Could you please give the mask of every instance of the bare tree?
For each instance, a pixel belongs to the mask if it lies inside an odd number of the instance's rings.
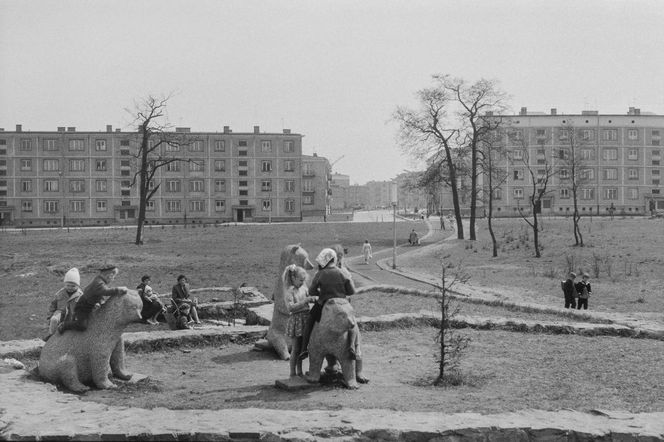
[[[440,285],[441,295],[440,303],[441,309],[441,320],[440,327],[436,335],[436,340],[439,345],[437,363],[438,361],[438,375],[434,383],[436,386],[444,383],[446,379],[445,370],[457,370],[463,352],[467,347],[470,341],[468,336],[457,334],[452,327],[452,322],[458,314],[460,310],[459,306],[451,303],[451,299],[448,293],[455,284],[467,282],[471,277],[464,271],[461,263],[455,269],[452,265],[444,263],[449,257],[443,257],[441,279],[442,284]]]
[[[134,104],[134,110],[125,109],[134,118],[132,124],[139,130],[138,148],[132,154],[136,162],[136,169],[133,176],[132,187],[137,184],[139,192],[139,208],[135,245],[142,245],[142,235],[146,217],[146,210],[148,203],[162,184],[156,180],[158,170],[172,163],[193,161],[186,157],[183,148],[191,144],[194,140],[188,139],[180,133],[167,131],[172,127],[163,121],[166,116],[167,102],[171,96],[155,97],[151,95]]]
[[[394,116],[400,125],[400,142],[405,151],[435,166],[430,170],[448,170],[442,181],[450,187],[457,224],[457,235],[460,240],[464,238],[459,199],[459,180],[465,177],[470,178],[470,240],[476,240],[475,225],[479,174],[479,150],[483,139],[501,120],[490,117],[493,112],[501,113],[505,108],[503,104],[507,96],[498,89],[495,82],[483,79],[469,85],[465,80],[445,75],[433,75],[434,86],[417,92],[420,105],[420,110],[410,110],[399,106]]]
[[[420,108],[416,110],[398,107],[393,117],[400,125],[399,136],[401,147],[416,158],[426,161],[434,167],[429,170],[446,171],[445,175],[440,175],[442,180],[450,187],[457,224],[457,237],[462,240],[464,236],[459,201],[459,194],[457,178],[457,169],[463,161],[456,143],[459,133],[459,129],[454,127],[447,114],[454,99],[453,94],[442,86],[438,79],[436,86],[424,89],[417,92]]]
[[[486,180],[483,194],[484,202],[488,205],[487,218],[488,228],[492,241],[492,256],[497,258],[498,254],[497,240],[493,228],[493,204],[496,193],[502,191],[501,186],[506,182],[508,175],[506,168],[504,166],[507,162],[507,157],[505,147],[503,141],[502,131],[498,129],[494,129],[490,135],[486,137],[483,144],[483,148],[480,152],[480,166]]]
[[[478,179],[482,171],[479,165],[482,145],[502,123],[500,118],[493,117],[493,113],[502,114],[505,109],[506,94],[499,90],[495,81],[481,79],[473,84],[467,84],[464,80],[447,76],[438,76],[443,86],[454,93],[458,106],[457,116],[460,124],[461,145],[470,155],[469,173],[471,182],[471,192],[469,228],[470,240],[476,240],[476,216],[477,198],[481,190],[478,184]]]
[[[530,152],[529,145],[526,139],[521,139],[521,153],[519,163],[523,164],[528,173],[531,187],[531,192],[528,198],[532,220],[521,210],[519,210],[520,215],[533,230],[533,237],[535,253],[535,257],[540,258],[541,256],[539,241],[539,225],[538,214],[541,213],[542,203],[543,197],[552,191],[547,189],[550,180],[557,172],[556,167],[545,155],[541,158],[537,157],[537,164],[533,164],[530,158]]]
[[[588,146],[588,140],[584,138],[582,130],[575,128],[572,120],[568,120],[566,124],[559,129],[560,131],[559,137],[561,144],[565,146],[559,153],[559,160],[562,167],[560,168],[559,175],[561,182],[568,182],[571,191],[573,202],[573,228],[576,246],[584,247],[583,236],[580,227],[581,214],[578,209],[579,190],[590,181],[590,170],[583,147]]]

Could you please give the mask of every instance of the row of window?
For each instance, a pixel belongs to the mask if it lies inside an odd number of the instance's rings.
[[[86,210],[86,200],[70,200],[68,206],[69,213],[84,213]],[[188,200],[188,212],[194,213],[206,211],[206,201],[202,200]],[[43,200],[43,212],[52,214],[60,211],[60,201],[56,200]],[[178,200],[165,200],[165,212],[182,212],[182,201]],[[108,212],[108,201],[99,199],[95,201],[95,210],[98,212]],[[214,212],[226,212],[226,200],[214,200]],[[21,200],[21,207],[22,212],[33,212],[33,200]],[[284,202],[284,210],[287,212],[295,212],[295,200],[287,198]],[[272,199],[262,199],[260,208],[264,211],[272,211]],[[146,210],[151,211],[155,211],[154,201],[149,201]],[[303,204],[313,204],[312,200],[303,200]]]
[[[602,148],[602,160],[618,160],[618,148]],[[595,160],[595,148],[580,148],[580,158],[583,160]],[[627,160],[639,160],[639,149],[627,149]],[[524,150],[516,149],[511,152],[512,159],[517,160],[524,160],[525,156]],[[566,160],[570,158],[570,153],[569,149],[558,149],[558,158]],[[661,158],[659,149],[651,151],[652,160],[659,162]],[[542,148],[536,150],[537,156],[543,156],[546,154],[546,150]],[[546,161],[542,159],[537,159],[538,162],[542,161],[544,165]]]
[[[602,140],[607,141],[618,141],[618,129],[601,129]],[[579,129],[577,133],[581,140],[586,141],[591,141],[595,139],[596,133],[596,129]],[[524,134],[522,129],[511,129],[508,135],[510,139],[517,141],[523,140]],[[651,129],[651,144],[655,146],[660,146],[661,133],[659,129]],[[639,140],[639,129],[628,129],[626,132],[628,140],[633,141]],[[559,140],[569,140],[570,136],[570,129],[557,129]],[[535,135],[538,140],[544,141],[547,136],[547,129],[535,129]]]
[[[59,192],[60,188],[60,179],[42,179],[43,189],[44,192]],[[166,192],[176,193],[182,191],[182,180],[178,179],[171,179],[164,182],[164,188]],[[69,192],[73,193],[86,192],[86,180],[69,179]],[[190,192],[205,192],[205,180],[188,180]],[[33,179],[20,180],[20,191],[26,193],[33,192]],[[107,180],[99,179],[95,181],[95,192],[108,192],[108,186]],[[214,181],[214,188],[215,192],[226,192],[226,180],[220,179]],[[261,191],[265,192],[269,192],[273,191],[273,181],[268,179],[261,180]],[[284,192],[295,192],[296,184],[295,180],[284,180]],[[121,183],[122,196],[128,196],[131,185],[131,181],[124,179]],[[303,180],[303,191],[308,192],[314,192],[314,183],[309,180]],[[238,181],[240,196],[248,195],[248,189],[241,189],[248,186],[248,181]],[[149,185],[150,190],[154,188],[154,184],[152,181]]]
[[[42,159],[42,171],[49,172],[60,171],[61,164],[59,159]],[[69,159],[69,171],[74,172],[84,172],[88,163],[88,159]],[[205,160],[194,160],[188,162],[189,172],[205,172]],[[105,159],[94,160],[94,171],[107,171],[111,160]],[[33,167],[33,159],[19,159],[19,166],[21,171],[32,171]],[[180,161],[175,161],[170,163],[165,166],[165,170],[169,172],[180,172],[182,167]],[[269,160],[261,160],[261,172],[268,173],[273,172],[273,161]],[[215,172],[224,172],[226,169],[226,160],[214,160],[213,164]],[[284,172],[295,172],[294,160],[283,160]],[[126,171],[125,175],[130,175],[130,160],[121,160],[121,173]],[[248,170],[238,170],[240,176],[248,176]],[[239,161],[239,167],[248,167],[247,161]]]
[[[619,169],[615,168],[602,168],[602,179],[607,180],[617,180],[619,175]],[[591,180],[595,178],[595,169],[589,168],[584,168],[579,171],[578,178],[582,180]],[[627,171],[627,178],[630,180],[638,180],[640,177],[639,169],[635,168],[629,168]],[[520,169],[512,170],[513,181],[523,181],[525,178],[525,171]],[[570,171],[567,169],[560,169],[558,172],[558,177],[562,179],[570,179]],[[538,169],[535,176],[539,179],[546,177],[546,169]],[[653,179],[659,179],[660,173],[660,169],[651,169],[651,176],[657,177]]]
[[[595,188],[583,188],[578,190],[578,196],[580,200],[595,200]],[[602,196],[604,200],[618,200],[619,188],[602,188]],[[626,198],[633,200],[638,200],[640,197],[639,188],[626,188]],[[524,188],[515,188],[511,190],[513,198],[518,199],[524,199]],[[566,188],[559,189],[559,198],[566,199],[571,198],[571,190]],[[501,200],[503,196],[503,192],[502,189],[494,189],[494,199]]]
[[[163,142],[165,152],[178,152],[185,149],[191,152],[204,152],[204,142],[200,140],[182,142]],[[86,139],[68,139],[67,144],[69,151],[84,151],[86,147]],[[44,151],[59,151],[61,146],[59,139],[44,139],[42,145]],[[19,151],[30,151],[37,145],[36,140],[29,138],[22,138],[19,143]],[[94,141],[94,147],[95,151],[107,151],[109,144],[106,139],[98,139]],[[271,140],[264,140],[260,142],[260,152],[265,153],[273,153],[273,144]],[[215,152],[226,152],[226,140],[213,140],[213,148]],[[282,149],[284,153],[295,153],[294,141],[290,140],[284,140]],[[120,140],[120,147],[129,147],[130,143],[129,140]],[[238,147],[248,147],[247,140],[238,140]],[[152,140],[148,141],[149,148],[153,148],[158,141]],[[0,138],[0,145],[6,145],[8,140]],[[247,151],[244,151],[245,156]]]

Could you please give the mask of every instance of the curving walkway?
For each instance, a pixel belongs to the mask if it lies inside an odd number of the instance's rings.
[[[593,322],[614,324],[630,328],[632,332],[623,336],[664,340],[664,321],[656,321],[631,314],[612,312],[571,310],[532,302],[528,294],[512,290],[508,292],[493,288],[467,284],[455,286],[451,293],[463,301],[518,308],[535,312],[559,314],[561,318],[573,316]],[[426,220],[428,231],[422,238],[422,246],[416,247],[401,245],[397,247],[397,266],[393,269],[393,249],[384,249],[374,253],[375,261],[365,265],[361,256],[349,257],[346,262],[350,270],[356,274],[358,286],[369,286],[379,284],[391,286],[405,286],[422,290],[434,290],[440,287],[440,276],[413,272],[399,267],[399,257],[411,253],[425,253],[427,247],[440,245],[443,241],[456,239],[456,231],[442,231],[433,227],[431,220]],[[437,227],[439,218],[431,217]],[[468,231],[468,226],[464,223],[464,230]]]

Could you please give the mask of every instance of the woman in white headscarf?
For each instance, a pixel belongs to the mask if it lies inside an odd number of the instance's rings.
[[[317,296],[318,300],[313,306],[310,312],[309,318],[303,334],[302,352],[298,358],[303,359],[308,357],[307,347],[311,331],[315,323],[320,320],[323,307],[327,300],[334,298],[345,298],[355,293],[355,290],[351,280],[336,265],[337,257],[336,252],[330,248],[325,248],[317,255],[316,261],[319,267],[319,271],[315,275],[309,288],[309,296]]]

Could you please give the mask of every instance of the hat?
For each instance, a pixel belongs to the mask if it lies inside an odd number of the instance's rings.
[[[569,273],[569,277],[574,278],[576,278],[577,275],[575,274],[577,273],[571,272]]]
[[[145,282],[147,280],[151,279],[149,275],[144,275],[143,277],[142,275],[141,282]]]
[[[79,272],[77,268],[72,268],[66,272],[63,282],[66,283],[73,283],[77,285],[78,286],[80,286],[80,276]]]
[[[583,278],[588,278],[591,276],[587,273],[585,271],[582,275]]]
[[[96,269],[100,271],[107,271],[112,270],[117,268],[117,265],[114,264],[109,262],[105,262],[96,266]]]
[[[322,269],[328,265],[332,262],[336,261],[337,256],[335,251],[330,248],[324,248],[319,254],[316,259],[316,261]]]

